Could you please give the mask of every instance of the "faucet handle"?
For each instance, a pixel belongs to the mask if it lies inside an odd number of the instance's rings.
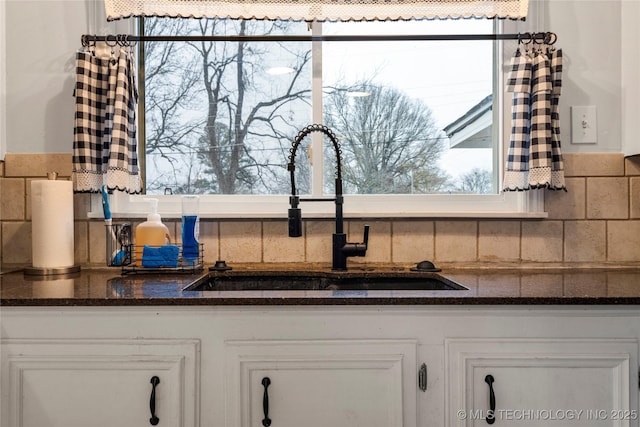
[[[364,224],[364,230],[363,243],[365,251],[366,251],[368,245],[369,235],[369,231],[370,227],[367,223],[365,226]]]
[[[343,241],[339,243],[338,249],[345,258],[345,262],[347,257],[352,257],[356,256],[360,257],[364,257],[366,254],[368,244],[369,232],[369,225],[364,225],[364,235],[362,243],[344,243],[345,234],[338,235],[334,234],[334,246],[336,243],[336,236],[343,236]],[[346,270],[346,266],[340,268],[336,268],[334,263],[334,270],[337,269]]]

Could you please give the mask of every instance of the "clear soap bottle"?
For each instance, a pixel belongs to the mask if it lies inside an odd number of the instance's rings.
[[[170,242],[170,234],[168,228],[161,222],[161,217],[158,213],[158,199],[147,198],[144,200],[150,202],[150,212],[147,217],[148,220],[136,226],[135,231],[135,266],[142,266],[143,250],[144,246],[159,247],[166,245]]]

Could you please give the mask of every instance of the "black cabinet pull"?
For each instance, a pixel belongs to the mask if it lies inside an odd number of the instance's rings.
[[[486,375],[485,381],[489,386],[489,397],[490,409],[487,415],[486,420],[487,424],[491,424],[495,423],[495,414],[496,402],[495,395],[493,387],[494,379],[492,375]]]
[[[156,426],[159,422],[159,418],[155,415],[156,399],[156,387],[160,382],[160,378],[154,375],[151,379],[152,389],[150,399],[150,405],[151,417],[149,421],[151,425]]]
[[[264,377],[262,380],[262,385],[264,386],[263,405],[264,418],[262,421],[262,425],[265,427],[269,427],[271,424],[271,420],[269,417],[269,405],[268,388],[271,382],[269,377]]]

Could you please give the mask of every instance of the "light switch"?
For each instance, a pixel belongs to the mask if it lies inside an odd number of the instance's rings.
[[[597,143],[597,111],[596,106],[571,106],[571,129],[572,135],[571,142],[574,144],[586,144]]]

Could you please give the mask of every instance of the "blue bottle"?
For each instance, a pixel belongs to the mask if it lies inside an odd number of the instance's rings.
[[[182,252],[183,264],[188,266],[197,264],[200,256],[200,245],[198,241],[199,235],[199,196],[191,195],[182,196]]]

